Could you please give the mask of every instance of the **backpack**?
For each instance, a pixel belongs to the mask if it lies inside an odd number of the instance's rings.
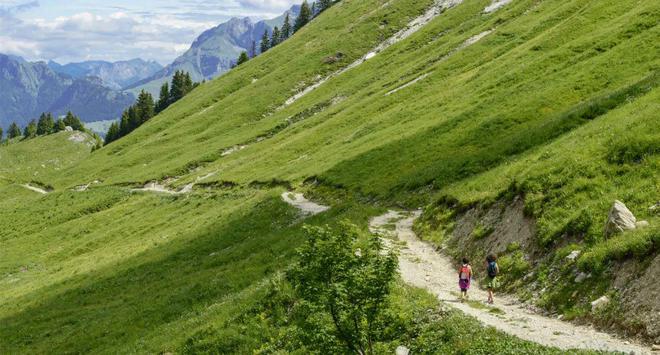
[[[488,276],[492,278],[496,277],[497,275],[497,265],[495,261],[490,261],[492,262],[489,262],[487,269]]]
[[[470,278],[470,273],[469,266],[467,265],[463,265],[460,270],[460,279],[463,280],[469,280]]]

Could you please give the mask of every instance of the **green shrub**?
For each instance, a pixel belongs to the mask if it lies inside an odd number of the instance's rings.
[[[596,245],[581,256],[578,262],[579,268],[586,271],[592,271],[599,272],[605,269],[609,262],[615,260],[623,260],[631,256],[642,257],[648,255],[659,248],[660,242],[660,231],[656,228],[645,228],[626,232],[615,236]]]
[[[476,240],[480,240],[492,234],[494,230],[493,227],[487,226],[489,227],[486,227],[480,224],[477,224],[473,230],[471,234],[472,238]]]

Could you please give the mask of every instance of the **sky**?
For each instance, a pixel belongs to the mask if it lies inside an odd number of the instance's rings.
[[[137,58],[156,61],[164,65],[170,62],[189,48],[194,39],[205,30],[214,27],[232,17],[251,17],[257,19],[272,18],[278,16],[299,0],[117,0],[113,1],[99,0],[0,0],[0,53],[17,55],[31,61],[42,60],[54,60],[61,64],[90,60],[116,61]]]

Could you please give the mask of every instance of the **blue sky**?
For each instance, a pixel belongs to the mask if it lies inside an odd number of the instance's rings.
[[[233,17],[273,18],[279,15],[299,0],[126,0],[112,1],[90,0],[0,0],[0,53],[18,55],[30,60],[53,60],[63,63],[88,60],[105,60],[112,61],[132,59],[138,57],[167,64],[187,49],[193,41],[201,32]]]

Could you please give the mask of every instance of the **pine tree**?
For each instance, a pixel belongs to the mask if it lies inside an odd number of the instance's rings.
[[[152,118],[155,114],[155,106],[154,101],[152,95],[144,90],[141,90],[138,96],[138,99],[135,105],[135,111],[137,118],[137,125],[135,128],[140,125]]]
[[[122,117],[120,122],[120,126],[119,133],[118,137],[122,137],[125,136],[130,133],[129,113],[128,109],[123,112]]]
[[[47,135],[49,134],[54,133],[54,123],[53,118],[51,113],[42,113],[39,119],[37,126],[37,135]]]
[[[8,139],[11,139],[16,138],[21,136],[21,131],[18,125],[14,122],[13,121],[9,128],[7,135],[8,135]]]
[[[273,30],[271,38],[270,47],[272,48],[278,45],[279,44],[280,36],[281,35],[280,32],[279,28],[276,26]]]
[[[29,122],[29,124],[24,128],[24,132],[23,134],[24,138],[31,138],[36,137],[37,133],[37,124],[35,120],[33,120]]]
[[[140,124],[140,118],[137,111],[135,106],[130,106],[128,109],[128,133],[129,133],[136,129]]]
[[[106,133],[105,143],[106,145],[120,138],[120,130],[119,126],[117,122],[113,122],[109,128],[107,134]]]
[[[183,76],[183,85],[184,83],[183,90],[183,96],[184,96],[191,92],[194,86],[194,85],[189,72],[185,72]]]
[[[238,66],[245,63],[249,61],[249,58],[247,52],[243,51],[239,56],[237,60],[236,66]]]
[[[265,30],[261,40],[260,47],[260,53],[265,53],[270,47],[270,42],[268,30]]]
[[[84,126],[78,117],[74,115],[71,111],[69,111],[63,120],[63,121],[66,126],[70,126],[73,129],[79,131],[84,131]]]
[[[257,56],[256,47],[256,41],[253,40],[251,44],[249,55],[250,58],[253,58]]]
[[[170,95],[169,90],[169,86],[168,82],[165,82],[161,87],[159,99],[157,105],[156,103],[155,113],[159,113],[165,110],[169,105],[169,99]]]
[[[280,37],[280,42],[282,42],[289,38],[291,34],[292,28],[291,29],[290,16],[287,12],[284,22],[282,26]]]
[[[61,119],[59,119],[55,122],[54,127],[54,133],[60,132],[65,130],[66,126],[63,120]]]
[[[172,82],[170,92],[170,98],[169,103],[170,105],[182,98],[184,96],[183,89],[184,83],[183,74],[181,71],[177,70],[172,78]]]
[[[318,3],[318,9],[317,7],[318,13],[320,13],[326,10],[330,7],[332,6],[333,2],[332,0],[319,0]]]
[[[301,6],[300,13],[295,22],[294,28],[294,32],[296,32],[306,25],[311,19],[312,17],[311,9],[310,9],[309,5],[306,0],[304,0]]]

